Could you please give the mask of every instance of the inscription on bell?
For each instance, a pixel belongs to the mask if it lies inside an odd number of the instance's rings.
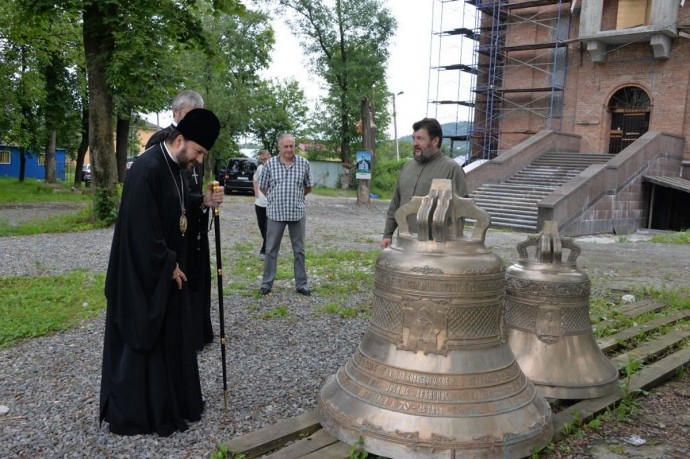
[[[448,392],[443,391],[439,391],[424,389],[418,389],[416,396],[419,399],[425,400],[442,401],[448,401],[452,399]]]
[[[385,387],[386,392],[389,392],[395,394],[395,395],[408,396],[410,395],[410,389],[409,387],[396,384],[388,384],[386,388]]]

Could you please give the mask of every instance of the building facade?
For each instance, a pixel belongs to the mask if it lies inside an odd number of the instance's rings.
[[[491,158],[546,128],[578,134],[582,137],[582,152],[618,153],[648,131],[663,131],[690,139],[690,6],[679,0],[526,0],[522,1],[476,0],[475,4],[481,15],[481,35],[477,48],[478,56],[473,137],[473,157]],[[686,143],[684,159],[690,162],[690,145]]]

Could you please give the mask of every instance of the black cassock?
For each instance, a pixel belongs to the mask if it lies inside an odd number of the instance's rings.
[[[195,348],[200,351],[204,345],[213,342],[213,332],[210,313],[211,301],[211,275],[209,241],[208,237],[209,219],[209,212],[201,212],[189,219],[189,248],[188,259],[189,273],[187,273],[193,310],[192,321],[193,327]],[[202,199],[203,195],[203,181],[204,169],[203,164],[195,164],[192,171],[184,170],[183,173],[187,178],[192,196]],[[146,145],[147,149],[164,141],[168,134],[174,130],[175,126],[171,125],[154,133],[149,139]]]
[[[176,163],[169,158],[161,145],[156,145],[140,155],[128,171],[123,190],[121,205],[114,233],[105,286],[107,305],[100,401],[100,420],[108,422],[111,432],[127,435],[156,433],[162,436],[187,429],[186,421],[199,421],[203,405],[193,333],[191,327],[193,314],[189,287],[186,282],[180,291],[171,277],[176,264],[188,275],[188,232],[183,236],[180,227],[181,208],[179,190],[184,182],[184,199],[188,220],[194,219],[202,203],[189,194],[189,188]]]

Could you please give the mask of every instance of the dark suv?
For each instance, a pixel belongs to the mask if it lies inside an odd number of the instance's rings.
[[[253,176],[258,166],[257,160],[249,158],[233,158],[228,160],[227,166],[223,175],[224,189],[225,194],[230,194],[234,191],[248,192],[253,194]]]

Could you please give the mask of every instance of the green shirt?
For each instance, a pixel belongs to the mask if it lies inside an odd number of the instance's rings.
[[[439,178],[453,181],[455,193],[462,197],[468,197],[464,171],[460,165],[450,157],[444,155],[439,151],[427,163],[421,163],[413,159],[407,162],[402,168],[396,184],[395,192],[388,210],[383,237],[390,239],[398,226],[395,220],[395,213],[399,207],[409,202],[413,196],[425,196],[429,193],[432,180]]]

